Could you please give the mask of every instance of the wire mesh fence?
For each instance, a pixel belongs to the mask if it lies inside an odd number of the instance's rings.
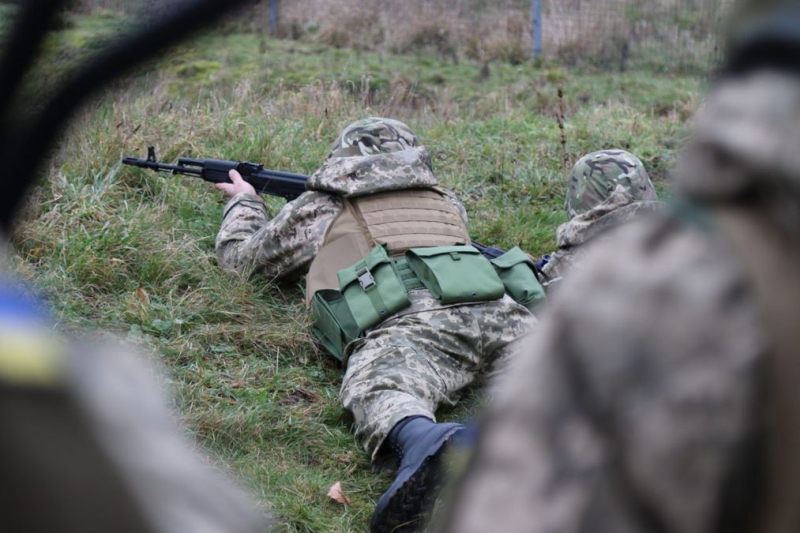
[[[669,70],[702,70],[710,68],[719,60],[723,46],[723,24],[732,2],[727,0],[550,0],[543,8],[543,50],[566,62],[590,61],[599,66],[619,69],[648,67]]]
[[[315,41],[338,47],[406,53],[413,52],[437,54],[456,61],[464,57],[484,62],[497,61],[520,63],[539,55],[545,60],[602,69],[650,69],[664,71],[703,71],[713,68],[720,57],[724,20],[734,0],[404,0],[400,2],[386,2],[382,0],[257,0],[237,22],[238,27],[251,31],[272,33],[284,38]],[[127,11],[159,13],[181,0],[79,0],[78,7],[84,9],[102,8]]]

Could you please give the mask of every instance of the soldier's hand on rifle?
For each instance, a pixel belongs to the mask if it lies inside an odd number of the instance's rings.
[[[232,182],[233,183],[216,183],[215,187],[224,192],[227,196],[232,197],[242,193],[246,193],[256,195],[256,192],[253,186],[249,183],[245,181],[237,170],[230,170],[228,174]]]

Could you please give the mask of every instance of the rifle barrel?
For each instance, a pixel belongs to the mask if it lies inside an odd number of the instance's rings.
[[[181,165],[173,165],[150,161],[146,159],[127,157],[123,157],[122,162],[123,164],[149,169],[155,171],[166,172],[170,172],[174,174],[182,174],[201,175],[203,171],[199,168],[194,168]]]

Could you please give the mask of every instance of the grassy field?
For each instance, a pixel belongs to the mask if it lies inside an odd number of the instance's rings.
[[[147,145],[155,145],[161,158],[169,162],[180,155],[258,161],[271,168],[310,173],[321,163],[336,132],[351,120],[372,115],[391,116],[408,122],[431,150],[440,180],[464,199],[471,216],[473,238],[504,247],[519,245],[536,255],[552,250],[556,226],[565,220],[563,209],[564,177],[575,158],[590,150],[620,147],[639,155],[661,187],[706,82],[690,77],[569,71],[552,64],[492,64],[488,73],[477,63],[414,55],[363,53],[231,32],[202,36],[138,72],[91,104],[65,135],[14,237],[19,272],[50,297],[63,330],[108,332],[143,348],[159,360],[175,393],[177,407],[190,429],[224,465],[229,465],[276,516],[281,531],[365,531],[376,498],[388,487],[390,477],[372,471],[365,453],[356,446],[337,398],[341,369],[317,349],[309,336],[300,287],[236,278],[217,269],[213,242],[220,223],[223,201],[210,185],[185,178],[153,174],[119,165],[121,155],[143,155]],[[114,34],[120,26],[113,15],[71,18],[49,45],[47,57],[53,79],[98,45],[98,36]],[[325,496],[330,486],[339,480],[353,503],[346,508]],[[469,406],[445,413],[445,418],[463,418],[476,403],[474,394]],[[277,209],[283,202],[272,198],[267,203]]]

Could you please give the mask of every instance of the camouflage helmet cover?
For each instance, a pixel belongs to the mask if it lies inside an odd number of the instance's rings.
[[[602,150],[585,155],[574,166],[568,178],[568,189],[565,206],[570,219],[592,209],[607,199],[619,184],[623,187],[638,201],[650,201],[658,199],[654,187],[641,161],[635,156],[623,150]]]
[[[420,146],[416,136],[407,125],[397,120],[378,117],[369,117],[352,123],[345,128],[331,147],[329,158],[367,156],[397,152]]]
[[[436,186],[438,182],[433,174],[430,154],[407,125],[394,119],[370,117],[352,123],[343,130],[333,144],[328,158],[306,183],[306,188],[350,197],[392,190]]]

